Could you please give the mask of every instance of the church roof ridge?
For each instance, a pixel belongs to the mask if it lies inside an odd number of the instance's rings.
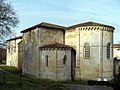
[[[112,26],[103,24],[90,21],[88,22],[86,22],[74,25],[68,27],[65,29],[69,29],[73,28],[78,27],[91,26],[100,26],[113,28],[113,30],[116,29]]]
[[[41,23],[35,25],[26,29],[20,32],[23,32],[21,33],[26,32],[32,29],[39,27],[46,27],[51,28],[64,30],[66,27],[58,25],[45,22],[41,22]]]
[[[6,40],[9,41],[18,39],[22,39],[23,36],[17,36],[17,37]]]
[[[120,48],[120,44],[113,44],[113,47],[116,48]]]

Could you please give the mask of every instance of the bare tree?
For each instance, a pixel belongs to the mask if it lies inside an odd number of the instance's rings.
[[[5,40],[6,37],[11,35],[13,32],[12,28],[13,30],[14,26],[15,28],[16,26],[19,22],[18,18],[13,8],[12,9],[12,5],[9,3],[5,3],[5,0],[0,0],[0,41],[1,43],[4,39]]]

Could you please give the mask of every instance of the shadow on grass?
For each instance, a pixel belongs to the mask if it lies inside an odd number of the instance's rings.
[[[76,84],[87,85],[87,80],[75,80],[73,81],[59,81],[60,83],[69,84]]]
[[[5,78],[5,85],[0,86],[0,90],[68,90],[67,86],[59,82],[54,81],[45,79],[39,79],[35,78],[22,75],[21,77],[22,83],[20,80],[20,75],[21,69],[18,69],[14,67],[6,66],[0,66],[1,69],[6,71],[11,73],[6,73]],[[1,81],[2,77],[1,79],[2,75],[0,78]]]

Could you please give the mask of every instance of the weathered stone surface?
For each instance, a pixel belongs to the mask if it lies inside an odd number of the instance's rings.
[[[44,78],[56,80],[71,80],[71,50],[62,50],[54,49],[56,50],[51,50],[47,49],[49,50],[40,50],[41,53],[40,54],[41,58],[40,56],[40,71],[39,73],[41,74],[39,74],[41,78]],[[48,66],[46,66],[46,60],[45,56],[48,55]],[[65,54],[66,56],[65,65],[63,62],[64,58]]]
[[[29,30],[28,32],[24,32],[23,37],[23,53],[24,57],[23,68],[23,73],[29,74],[35,76],[39,77],[39,72],[40,74],[39,70],[40,70],[39,64],[40,66],[39,62],[40,64],[40,54],[39,47],[46,45],[56,43],[54,42],[63,43],[64,33],[62,30],[49,28],[39,27],[41,28],[32,29],[34,30]]]
[[[75,74],[75,79],[97,80],[95,79],[100,78],[106,77],[105,78],[109,79],[113,77],[113,51],[112,47],[113,43],[113,28],[114,27],[101,24],[90,22],[86,23],[84,23],[76,25],[69,27],[64,30],[63,27],[58,27],[57,25],[49,24],[42,23],[38,25],[36,25],[23,31],[23,39],[22,43],[19,43],[19,47],[24,47],[21,49],[19,49],[19,57],[18,57],[21,61],[23,58],[22,70],[23,68],[23,74],[27,74],[35,76],[39,78],[43,78],[57,80],[71,80],[74,76]],[[43,46],[48,45],[56,43],[56,42],[59,43],[64,44],[71,46],[72,49],[76,49],[75,50],[74,54],[71,49],[67,49],[65,46],[65,50],[59,49],[55,47],[49,48],[51,47],[45,47]],[[88,53],[90,50],[90,57],[88,58],[85,57],[85,46],[86,43],[90,45],[89,50],[86,51]],[[107,45],[110,44],[110,56],[108,60],[107,58]],[[63,59],[65,55],[67,56],[66,65],[64,65],[63,60]],[[47,56],[48,60],[48,64],[46,67],[46,54]],[[9,43],[14,44],[13,40]],[[17,58],[13,54],[13,58]],[[77,64],[75,66],[74,62],[75,63]],[[76,67],[76,68],[73,67],[77,66]]]
[[[79,27],[74,27],[74,29],[68,28],[65,32],[65,44],[68,45],[72,46],[76,51],[76,79],[85,79],[89,80],[93,79],[95,80],[99,77],[103,77],[112,78],[113,76],[113,52],[112,48],[113,42],[113,31],[111,30],[107,30],[110,28],[108,27],[104,28],[101,26],[96,26],[92,25],[94,26],[83,26],[82,28],[78,26]],[[89,43],[90,45],[90,58],[86,59],[85,60],[84,53],[84,45],[85,43]],[[106,48],[108,43],[110,43],[110,59],[107,59],[107,53]],[[95,29],[92,29],[93,28]]]

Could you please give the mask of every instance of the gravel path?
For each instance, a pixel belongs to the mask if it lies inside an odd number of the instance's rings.
[[[69,89],[70,90],[113,90],[113,88],[112,87],[100,86],[91,86],[85,85],[73,84],[69,84],[67,85]]]

